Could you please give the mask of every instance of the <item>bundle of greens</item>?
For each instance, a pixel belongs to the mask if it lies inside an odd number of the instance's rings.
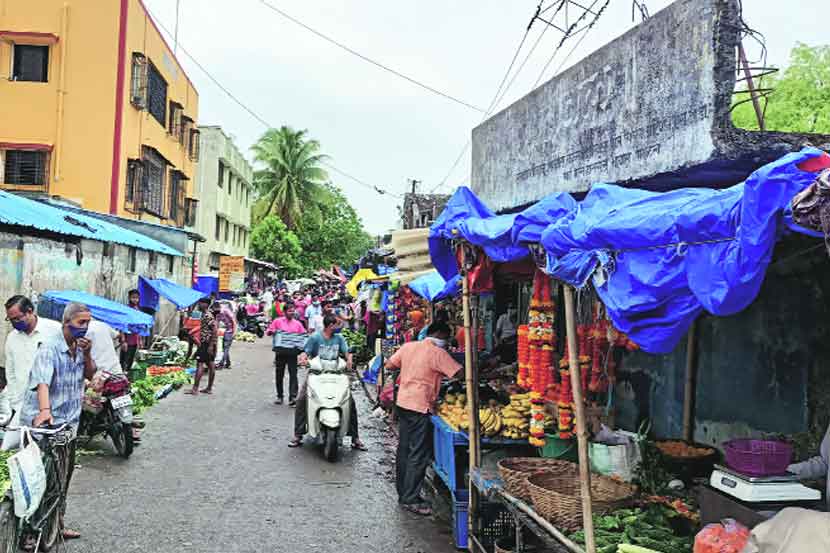
[[[657,553],[691,553],[693,545],[693,536],[677,536],[671,527],[670,519],[678,516],[672,510],[660,505],[651,505],[646,509],[622,509],[606,515],[594,515],[595,535],[598,553],[616,553],[620,544],[630,544],[650,549]],[[585,544],[584,530],[571,534],[570,539],[579,544]]]
[[[147,408],[155,404],[155,389],[151,379],[143,379],[132,383],[131,392],[133,403],[132,407],[134,415],[138,415]]]

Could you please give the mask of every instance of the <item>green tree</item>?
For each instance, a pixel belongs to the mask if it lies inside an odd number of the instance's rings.
[[[789,65],[781,72],[763,78],[755,85],[761,88],[772,88],[764,119],[767,130],[809,133],[830,134],[830,63],[830,46],[822,46],[810,47],[799,42],[791,52]],[[759,129],[752,102],[746,102],[733,109],[733,122],[737,127],[753,130]],[[739,94],[738,100],[746,99],[748,94]]]
[[[253,227],[250,244],[251,254],[257,258],[279,265],[282,273],[291,278],[301,276],[302,268],[299,260],[302,249],[300,241],[296,234],[287,228],[285,224],[276,215],[268,215]]]
[[[295,130],[287,126],[283,126],[278,129],[269,129],[252,148],[255,162],[260,166],[254,173],[254,186],[257,190],[260,199],[252,207],[252,216],[255,223],[269,215],[278,215],[289,229],[293,230],[306,205],[315,203],[321,194],[322,186],[328,177],[320,163],[327,157],[320,153],[320,142],[307,138],[307,130]]]

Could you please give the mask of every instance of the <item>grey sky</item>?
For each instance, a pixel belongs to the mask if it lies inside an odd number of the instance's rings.
[[[471,129],[481,121],[481,114],[435,95],[352,56],[276,14],[257,0],[181,0],[180,44],[246,105],[274,126],[285,125],[307,129],[321,144],[333,165],[370,184],[402,195],[411,177],[423,181],[421,191],[429,191],[442,181],[468,140]],[[370,0],[268,0],[272,4],[318,30],[399,71],[472,104],[487,108],[539,0],[420,0],[413,2]],[[829,42],[820,22],[830,15],[822,0],[744,0],[745,21],[766,36],[771,64],[783,65],[797,40],[812,45]],[[249,148],[265,128],[223,93],[181,53],[179,57],[200,92],[199,123],[223,125],[249,158]],[[332,180],[342,187],[371,233],[383,232],[396,224],[400,199],[383,196],[333,172]],[[631,27],[631,0],[612,0],[606,12],[564,67],[571,65]],[[560,38],[550,28],[498,108],[502,108],[529,92]],[[151,11],[171,31],[175,21],[175,0],[144,0]],[[469,181],[469,150],[441,190],[447,192]],[[544,26],[536,22],[519,57],[520,63]],[[572,38],[547,71],[547,81],[576,42]],[[652,14],[671,3],[667,0],[645,0]]]

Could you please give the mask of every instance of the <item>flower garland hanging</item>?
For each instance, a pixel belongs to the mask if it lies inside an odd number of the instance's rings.
[[[546,395],[553,382],[552,373],[554,365],[554,354],[555,340],[554,327],[555,307],[551,292],[551,279],[541,271],[537,271],[534,277],[533,292],[530,303],[528,331],[528,376],[521,385],[530,388],[531,416],[529,429],[531,445],[541,447],[545,446],[545,432],[544,421]]]

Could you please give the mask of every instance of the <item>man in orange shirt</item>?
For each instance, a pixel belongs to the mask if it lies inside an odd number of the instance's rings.
[[[451,334],[450,327],[444,322],[436,322],[430,325],[426,340],[406,343],[387,361],[386,368],[400,369],[400,383],[397,399],[397,409],[399,424],[399,441],[396,463],[396,482],[400,505],[411,512],[422,515],[431,515],[431,507],[420,498],[421,487],[432,452],[431,440],[432,430],[430,417],[444,377],[453,377],[461,370],[461,366],[446,351],[447,342]]]

